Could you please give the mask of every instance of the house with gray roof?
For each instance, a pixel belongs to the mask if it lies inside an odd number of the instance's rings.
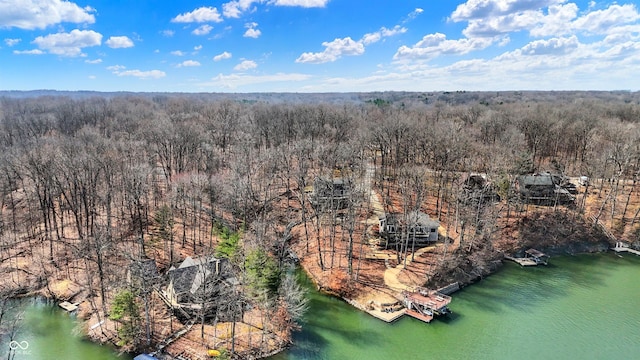
[[[420,211],[413,211],[406,214],[393,214],[387,213],[379,217],[379,232],[382,238],[386,239],[386,246],[394,244],[402,238],[410,237],[414,241],[416,246],[425,246],[438,241],[438,229],[440,225],[438,221],[430,218],[428,214]]]
[[[575,197],[567,190],[558,185],[551,174],[545,173],[540,174],[522,175],[517,178],[518,188],[521,198],[528,202],[542,204],[550,204],[552,203],[567,204],[575,202]]]
[[[239,284],[239,283],[232,271],[232,267],[228,259],[219,259],[212,256],[194,259],[188,256],[177,269],[173,267],[168,271],[169,279],[169,283],[166,289],[166,296],[172,307],[178,307],[188,312],[191,310],[200,310],[204,301],[209,301],[218,294],[228,291]]]

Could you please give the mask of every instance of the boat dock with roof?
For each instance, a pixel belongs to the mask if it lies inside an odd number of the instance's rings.
[[[445,315],[450,313],[448,306],[451,301],[451,297],[443,294],[435,290],[431,290],[423,288],[417,288],[412,292],[407,291],[403,292],[404,300],[404,304],[406,308],[406,314],[422,321],[429,323],[438,315]]]

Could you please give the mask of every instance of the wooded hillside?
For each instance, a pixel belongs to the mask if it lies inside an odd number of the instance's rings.
[[[564,208],[562,216],[581,217],[585,212],[630,243],[640,243],[640,95],[632,93],[459,93],[398,93],[358,94],[357,101],[326,103],[278,100],[275,104],[267,101],[211,100],[205,96],[155,95],[95,96],[76,99],[50,96],[0,99],[0,255],[4,297],[39,289],[61,298],[85,297],[91,308],[86,311],[99,319],[107,318],[116,295],[132,287],[140,308],[131,347],[148,347],[180,327],[161,314],[164,303],[127,278],[130,267],[150,257],[158,265],[161,285],[170,267],[179,265],[187,256],[217,255],[230,257],[243,285],[233,304],[259,311],[246,323],[259,329],[257,337],[221,341],[217,335],[205,339],[205,324],[212,325],[217,319],[202,315],[202,346],[217,346],[261,354],[287,341],[304,307],[299,288],[292,285],[288,259],[297,257],[315,263],[345,293],[358,288],[357,283],[368,281],[365,269],[378,266],[364,263],[371,228],[364,221],[374,213],[368,200],[370,191],[378,193],[385,211],[404,212],[422,210],[441,222],[459,247],[480,250],[501,240],[511,216],[530,217],[538,211],[520,198],[515,189],[516,175],[547,171],[572,179],[584,175],[591,179],[573,206],[547,205],[546,209]],[[353,195],[341,211],[311,204],[310,190],[316,178],[338,178],[353,184]],[[493,183],[501,201],[465,201],[464,182],[472,172],[482,174]],[[240,234],[239,246],[230,253],[219,252],[234,231]],[[398,250],[405,260],[415,249],[406,246]],[[67,281],[76,285],[58,290]]]

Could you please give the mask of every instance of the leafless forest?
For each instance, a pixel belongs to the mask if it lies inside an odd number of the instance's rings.
[[[336,281],[352,291],[359,281],[367,281],[362,258],[370,235],[362,223],[371,213],[367,196],[370,189],[380,194],[384,208],[402,211],[424,210],[447,226],[466,255],[499,241],[510,215],[535,217],[535,208],[526,206],[513,190],[516,175],[547,171],[572,178],[586,175],[593,181],[573,206],[548,206],[548,213],[563,209],[562,216],[586,213],[607,226],[615,236],[632,243],[640,243],[640,208],[638,201],[640,162],[640,94],[627,92],[529,92],[459,93],[423,93],[219,95],[137,94],[77,94],[73,96],[29,96],[8,93],[0,101],[0,255],[4,297],[38,290],[60,298],[84,296],[98,319],[109,317],[115,299],[123,289],[136,287],[127,270],[144,259],[155,259],[161,279],[171,266],[176,266],[186,257],[220,253],[221,232],[238,232],[242,240],[230,256],[243,286],[233,301],[260,312],[259,320],[243,320],[261,329],[261,340],[248,340],[264,354],[272,344],[265,337],[285,341],[304,307],[286,264],[292,258],[309,259],[322,271],[341,269]],[[158,343],[165,334],[160,302],[139,284],[133,293],[141,312],[127,315],[136,322],[133,347]],[[343,211],[310,205],[309,189],[317,177],[330,178],[337,174],[354,184],[354,195]],[[494,183],[501,200],[485,203],[462,200],[463,179],[470,173],[483,174]],[[78,285],[65,296],[54,288],[65,281]],[[273,265],[278,278],[254,269]],[[409,244],[397,250],[407,258],[413,250]],[[217,321],[202,315],[202,338],[205,324]],[[171,330],[179,329],[178,320],[171,320]],[[234,341],[223,344],[230,349],[237,345]]]

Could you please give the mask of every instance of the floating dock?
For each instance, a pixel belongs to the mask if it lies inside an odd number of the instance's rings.
[[[549,256],[535,249],[529,249],[525,251],[525,257],[520,258],[512,257],[507,255],[503,255],[505,259],[516,262],[522,266],[529,266],[546,265],[549,258]]]
[[[515,262],[522,266],[536,266],[539,264],[533,260],[534,259],[526,258],[517,258],[505,255],[504,258],[511,261]]]
[[[407,313],[407,309],[403,308],[395,311],[387,311],[375,309],[367,309],[366,312],[372,316],[380,320],[390,323],[395,321]]]
[[[616,242],[616,246],[610,249],[618,253],[622,252],[626,252],[634,254],[640,256],[640,251],[636,250],[630,248],[628,244],[621,242]]]
[[[65,310],[69,312],[72,312],[77,310],[79,305],[79,303],[71,303],[67,301],[65,301],[60,303],[59,302],[59,306]]]

